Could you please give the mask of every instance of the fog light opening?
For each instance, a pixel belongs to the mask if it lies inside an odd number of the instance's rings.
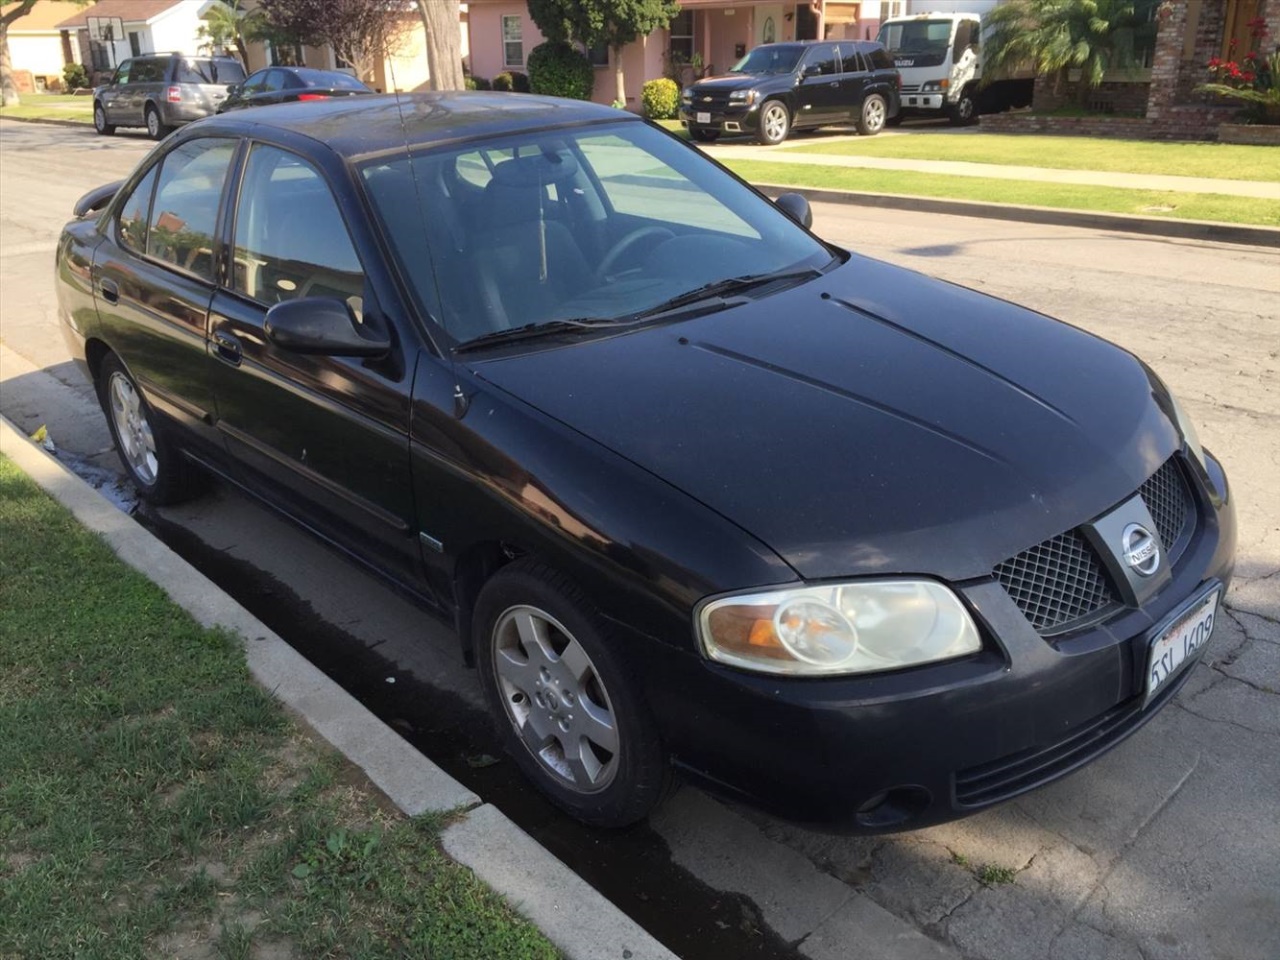
[[[899,786],[872,795],[858,808],[856,819],[860,826],[876,828],[887,828],[901,826],[917,816],[927,808],[931,801],[931,794],[925,788],[918,786]]]

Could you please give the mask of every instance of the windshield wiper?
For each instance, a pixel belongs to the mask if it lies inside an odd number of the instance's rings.
[[[719,280],[688,291],[632,316],[633,320],[651,320],[673,311],[704,302],[723,298],[733,294],[740,294],[778,281],[799,280],[822,275],[817,268],[807,268],[802,270],[791,270],[747,275]]]
[[[574,319],[560,319],[526,324],[518,327],[487,333],[463,343],[454,349],[459,353],[503,343],[537,339],[550,336],[570,334],[630,325],[628,321],[613,320],[602,318],[578,318]]]

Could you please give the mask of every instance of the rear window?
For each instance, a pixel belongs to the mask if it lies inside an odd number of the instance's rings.
[[[329,89],[362,90],[368,90],[367,86],[355,78],[343,73],[307,73],[299,72],[298,76],[307,87],[317,87]]]
[[[195,58],[179,61],[175,82],[182,83],[221,85],[240,82],[246,79],[244,71],[237,61],[226,59]]]

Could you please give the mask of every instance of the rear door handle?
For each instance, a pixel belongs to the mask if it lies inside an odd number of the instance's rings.
[[[230,364],[237,366],[241,363],[243,352],[241,341],[233,335],[222,330],[218,330],[213,332],[213,339],[216,351],[219,357]]]
[[[118,286],[114,281],[104,278],[99,280],[99,289],[105,301],[114,304],[119,302],[119,290]]]

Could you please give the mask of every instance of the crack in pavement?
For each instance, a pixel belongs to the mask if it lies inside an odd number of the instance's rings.
[[[1250,733],[1261,736],[1273,736],[1273,731],[1258,729],[1239,722],[1239,721],[1206,716],[1195,711],[1185,704],[1176,701],[1173,705],[1195,717],[1206,722],[1223,724],[1235,727]]]
[[[1215,664],[1209,668],[1227,679],[1236,681],[1261,693],[1271,695],[1275,695],[1280,694],[1280,692],[1275,689],[1263,686],[1244,678],[1227,673]],[[1196,696],[1198,697],[1213,687],[1207,687]],[[1226,663],[1229,667],[1234,661],[1234,657],[1233,660]]]

